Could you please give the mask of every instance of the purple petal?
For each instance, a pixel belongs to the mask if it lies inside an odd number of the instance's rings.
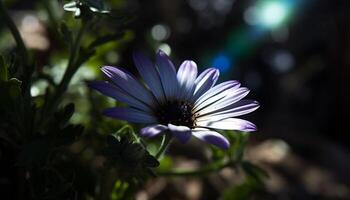
[[[153,116],[145,112],[137,110],[132,108],[119,107],[115,107],[113,108],[109,108],[103,111],[103,114],[109,117],[121,120],[138,123],[156,123],[157,121],[157,119]]]
[[[178,85],[177,80],[175,67],[169,58],[163,51],[159,50],[156,56],[156,65],[158,69],[163,88],[165,93],[166,97],[168,100],[173,98],[176,97],[178,89]]]
[[[145,111],[151,111],[151,109],[145,104],[131,96],[126,93],[116,86],[108,82],[104,81],[93,81],[88,83],[88,86],[100,92],[105,95],[113,98],[121,102],[126,103],[131,106]]]
[[[197,106],[196,107],[195,111],[200,113],[201,114],[215,111],[216,110],[223,109],[237,102],[245,97],[249,92],[248,88],[242,87],[240,88],[232,88],[222,92],[219,94],[205,100],[201,105]]]
[[[197,131],[195,128],[193,132],[192,130],[192,134],[199,139],[206,142],[214,145],[220,148],[224,149],[228,149],[230,145],[230,142],[222,135],[214,131],[212,131],[204,129],[198,129]]]
[[[134,52],[133,56],[135,64],[139,73],[145,82],[157,99],[161,101],[165,99],[165,96],[163,90],[161,81],[158,73],[157,70],[150,60],[142,54],[137,52]]]
[[[191,137],[191,129],[189,127],[183,126],[178,126],[170,124],[168,124],[168,127],[172,134],[182,143],[186,143]]]
[[[195,107],[198,106],[205,101],[210,98],[214,96],[216,96],[221,93],[229,89],[232,89],[239,88],[240,84],[238,81],[231,80],[233,81],[227,81],[219,84],[213,87],[207,91],[195,101]]]
[[[156,124],[156,125],[147,126],[147,127],[141,129],[140,133],[142,136],[149,137],[153,137],[159,134],[168,129],[168,127],[160,124]]]
[[[211,120],[205,121],[198,121],[197,124],[198,127],[210,128],[214,129],[229,130],[236,130],[248,132],[255,131],[257,130],[257,127],[252,123],[248,121],[236,118],[228,118],[223,120],[217,121],[209,121]]]
[[[219,70],[214,68],[210,68],[208,69],[207,69],[200,74],[195,81],[195,90],[193,100],[195,100],[197,99],[207,91],[214,86],[219,76]]]
[[[195,86],[195,81],[197,76],[197,72],[198,72],[196,63],[192,61],[186,60],[180,66],[177,74],[177,78],[179,83],[179,90],[178,92],[179,98],[188,99],[192,97],[194,92]]]
[[[200,112],[199,116],[197,117],[197,121],[217,121],[238,116],[244,115],[252,112],[259,108],[259,106],[260,106],[258,102],[253,100],[242,100],[240,101],[235,103],[226,108],[217,110],[213,110],[212,112],[204,113]]]
[[[122,69],[117,67],[105,66],[101,69],[119,88],[120,88],[128,94],[137,99],[141,101],[146,103],[148,105],[153,106],[155,102],[154,98],[149,91],[136,80],[133,75]]]

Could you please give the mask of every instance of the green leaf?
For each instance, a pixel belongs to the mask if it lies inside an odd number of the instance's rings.
[[[2,108],[6,110],[9,110],[15,106],[18,105],[20,97],[21,97],[21,87],[20,89],[21,83],[22,82],[17,79],[13,78],[8,81],[1,81],[0,79],[0,89],[1,93],[0,98],[0,108]]]
[[[73,103],[70,103],[62,109],[55,113],[55,121],[59,122],[60,127],[64,127],[68,122],[70,118],[71,118],[74,113],[75,109],[75,107]]]
[[[150,154],[141,144],[135,143],[126,136],[122,136],[118,139],[112,135],[107,137],[107,147],[103,150],[103,154],[107,157],[107,165],[116,168],[121,177],[125,178],[129,178],[136,177],[134,178],[146,177],[149,175],[154,175],[151,168],[158,167],[159,163],[157,159]]]
[[[49,140],[46,138],[41,138],[27,144],[23,146],[21,151],[17,158],[17,165],[26,167],[30,168],[34,166],[39,166],[44,164],[49,154],[51,148]]]
[[[55,144],[58,146],[66,146],[71,144],[77,140],[82,133],[84,129],[85,128],[81,125],[69,125],[64,128],[65,129],[60,130],[60,134],[55,138]]]
[[[269,176],[267,172],[258,166],[246,161],[243,161],[241,165],[244,171],[249,177],[253,178],[253,180],[260,184],[264,183],[263,182],[263,179],[268,178]]]
[[[149,154],[148,153],[145,157],[145,159],[144,163],[146,166],[147,167],[154,168],[159,166],[160,164],[158,160],[154,157]]]
[[[0,56],[0,81],[7,81],[8,79],[8,68],[5,61],[4,57],[1,54]]]

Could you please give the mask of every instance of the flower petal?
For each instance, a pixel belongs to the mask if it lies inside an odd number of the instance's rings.
[[[147,137],[153,137],[159,134],[168,129],[168,127],[160,124],[155,124],[157,125],[151,125],[141,129],[140,134],[141,135]]]
[[[105,95],[113,98],[121,102],[126,103],[131,106],[137,108],[141,110],[150,112],[151,110],[146,104],[140,101],[129,95],[116,86],[106,81],[93,81],[88,83],[88,86],[100,92]]]
[[[173,98],[176,97],[178,89],[178,85],[175,68],[173,64],[169,58],[163,51],[159,50],[156,56],[156,65],[158,69],[163,88],[167,99],[168,100]]]
[[[208,130],[206,129],[194,129],[192,132],[193,135],[199,139],[206,142],[214,145],[220,148],[224,149],[228,149],[230,145],[230,142],[222,135],[217,132]]]
[[[195,109],[195,112],[202,114],[215,111],[216,110],[223,109],[237,102],[245,97],[249,92],[248,88],[242,87],[240,88],[232,88],[224,91],[219,94],[209,98],[200,105]]]
[[[197,124],[198,127],[202,127],[215,129],[228,130],[236,130],[248,132],[255,131],[257,130],[257,127],[252,123],[248,121],[236,118],[228,118],[223,120],[217,121],[209,121],[211,120],[205,121],[198,121]]]
[[[214,121],[223,120],[223,119],[235,117],[247,114],[252,112],[259,108],[259,106],[260,106],[258,102],[253,100],[242,100],[240,101],[235,103],[223,109],[213,110],[212,112],[204,113],[200,112],[199,116],[197,117],[197,121],[210,121],[208,120]]]
[[[234,81],[235,80],[231,81],[227,81],[219,84],[213,87],[207,91],[195,101],[195,108],[200,105],[205,101],[210,98],[216,96],[221,93],[225,91],[225,90],[239,88],[240,84],[238,81]]]
[[[119,107],[115,107],[113,108],[109,108],[103,111],[103,114],[109,117],[113,118],[127,121],[131,122],[140,123],[156,123],[157,121],[157,119],[153,116],[145,112],[137,110],[132,108]]]
[[[196,63],[192,61],[188,60],[185,60],[180,66],[177,75],[177,79],[179,83],[179,90],[177,95],[182,99],[188,99],[192,97],[194,92],[195,86],[195,82],[197,75],[198,72]]]
[[[134,58],[134,62],[139,73],[145,82],[157,99],[161,101],[165,99],[165,96],[163,91],[162,84],[160,79],[159,74],[156,68],[149,59],[142,54],[137,52],[134,52],[133,57]]]
[[[181,143],[185,143],[190,139],[192,134],[191,133],[191,129],[189,127],[183,126],[178,126],[170,124],[168,124],[168,127],[169,129],[172,133]]]
[[[197,99],[207,91],[214,86],[219,77],[219,70],[214,68],[209,68],[204,71],[196,78],[195,83],[195,89],[194,93],[193,100],[196,100]]]
[[[105,66],[100,69],[112,80],[114,84],[115,84],[124,91],[133,97],[141,101],[146,103],[148,105],[152,106],[155,104],[155,100],[151,93],[143,86],[142,86],[140,82],[136,80],[133,75],[122,69],[117,67]]]

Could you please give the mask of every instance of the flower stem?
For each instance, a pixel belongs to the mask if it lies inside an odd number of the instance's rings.
[[[172,140],[172,135],[170,133],[166,132],[163,136],[162,142],[158,151],[156,155],[155,156],[156,159],[159,159],[163,154],[171,142]]]
[[[214,172],[216,172],[227,167],[232,167],[236,165],[236,162],[231,160],[230,161],[222,162],[223,161],[214,162],[201,168],[193,170],[183,169],[176,169],[169,171],[157,172],[157,175],[164,176],[199,176],[208,174]]]
[[[28,52],[26,48],[22,38],[15,24],[11,18],[7,10],[6,9],[2,0],[0,0],[0,16],[8,27],[11,33],[15,40],[20,53],[21,57],[25,66],[26,65],[28,64]]]

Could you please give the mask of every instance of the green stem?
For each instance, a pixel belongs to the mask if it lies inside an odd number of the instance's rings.
[[[55,93],[53,96],[51,104],[49,105],[48,112],[49,113],[57,107],[61,97],[67,89],[68,86],[73,76],[79,68],[81,66],[76,63],[79,56],[80,45],[84,34],[86,30],[90,27],[91,22],[85,22],[87,23],[83,23],[72,46],[68,63],[66,70],[60,83],[57,88]]]
[[[132,136],[135,140],[135,141],[143,146],[143,148],[147,149],[146,148],[146,145],[140,136],[137,135],[134,130],[133,127],[128,124],[126,124],[117,131],[116,134],[117,135],[121,133],[125,130],[129,130]]]
[[[232,167],[236,165],[236,162],[232,161],[228,161],[224,162],[220,161],[221,162],[215,162],[201,168],[193,170],[183,169],[176,169],[169,171],[157,172],[157,175],[162,176],[200,176],[215,172],[219,171],[227,167]]]
[[[11,18],[7,10],[4,5],[3,1],[1,0],[0,1],[0,16],[1,18],[2,16],[3,20],[8,27],[10,31],[16,42],[18,48],[20,52],[21,57],[25,66],[26,65],[28,64],[28,58],[29,58],[27,49],[26,48],[22,38],[15,24]]]
[[[166,132],[163,136],[163,138],[159,149],[156,155],[155,156],[156,159],[159,159],[163,154],[171,142],[172,140],[172,135],[170,133]]]

